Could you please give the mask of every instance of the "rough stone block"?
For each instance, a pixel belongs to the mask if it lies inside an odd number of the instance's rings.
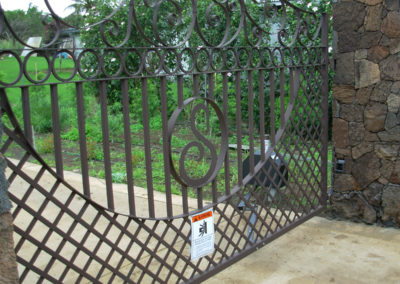
[[[387,107],[385,104],[373,103],[372,103],[365,108],[364,115],[364,123],[365,129],[372,132],[376,132],[380,131],[384,129],[387,111]]]
[[[359,44],[361,39],[361,34],[357,32],[352,31],[348,31],[346,32],[339,32],[337,33],[338,39],[338,51],[342,53],[351,52],[357,50]]]
[[[349,194],[343,195],[339,193],[334,193],[331,197],[332,210],[339,216],[344,218],[358,221],[360,219],[369,224],[376,223],[376,211],[365,201],[361,195],[357,194]]]
[[[366,7],[366,15],[364,24],[366,31],[376,31],[380,29],[381,22],[382,22],[381,18],[382,10],[382,5],[376,5],[374,6],[370,6]]]
[[[390,90],[393,84],[393,82],[389,81],[382,81],[377,84],[376,85],[372,92],[370,96],[370,100],[373,101],[377,102],[386,103],[387,98],[390,93]]]
[[[333,88],[333,97],[342,103],[352,103],[354,99],[355,95],[355,90],[353,86],[347,85],[334,85]]]
[[[349,147],[344,149],[340,148],[335,148],[335,154],[337,158],[344,158],[346,156],[351,156],[351,150]]]
[[[343,31],[351,30],[355,31],[359,29],[363,25],[366,12],[365,11],[365,6],[362,4],[354,1],[352,2],[341,2],[333,4],[333,29],[338,32]],[[379,1],[377,0],[370,0],[373,1]]]
[[[340,117],[345,120],[351,122],[362,122],[363,120],[364,107],[360,105],[352,104],[342,104],[341,107],[340,113]]]
[[[394,184],[400,184],[400,157],[395,163],[392,173],[391,177],[390,177],[389,181]],[[400,196],[400,191],[399,194]]]
[[[397,0],[386,0],[385,3],[385,8],[390,11],[399,11],[400,7],[399,6],[399,1]]]
[[[348,53],[344,53],[336,55],[335,75],[334,80],[336,84],[341,85],[353,85],[354,83],[354,52],[350,52]]]
[[[376,180],[381,176],[379,170],[381,166],[379,159],[373,151],[364,155],[358,159],[353,163],[352,169],[352,173],[356,181],[360,184],[362,188],[366,188],[369,184]]]
[[[382,132],[379,132],[378,135],[379,139],[384,142],[397,142],[397,144],[400,140],[400,126],[396,126],[392,128]]]
[[[361,189],[361,186],[359,185],[351,174],[335,174],[334,177],[334,185],[333,183],[334,190],[342,192],[346,192],[350,191],[359,190]]]
[[[395,38],[400,37],[400,13],[397,11],[392,11],[387,14],[387,16],[383,19],[381,27],[381,31],[390,38]]]
[[[358,62],[356,62],[355,85],[356,89],[357,89],[369,86],[374,84],[380,81],[380,74],[379,65],[371,61],[366,60],[362,60]]]
[[[392,174],[394,164],[393,161],[389,160],[381,159],[381,166],[380,170],[381,178],[383,178],[388,182],[386,182],[382,184],[386,184],[388,183],[390,178]]]
[[[389,180],[384,177],[381,176],[377,181],[382,184],[387,185],[389,182]]]
[[[352,148],[352,155],[353,159],[357,159],[363,155],[369,152],[373,151],[374,147],[372,143],[368,142],[363,142],[357,145]]]
[[[359,32],[351,31],[347,31],[345,32],[339,32],[337,33],[338,39],[338,51],[342,53],[346,53],[355,51],[358,47],[361,39],[361,35]]]
[[[400,226],[400,185],[392,184],[388,184],[388,185],[384,187],[382,197],[382,204],[383,214],[382,219],[384,222],[391,221],[395,223],[396,225]]]
[[[387,159],[391,160],[396,157],[397,157],[399,152],[400,146],[400,144],[390,144],[384,143],[386,144],[376,144],[375,147],[375,151],[379,158],[380,157],[382,159]]]
[[[400,81],[400,58],[398,54],[394,55],[391,55],[382,61],[381,61],[379,65],[381,73],[382,73],[382,79],[387,80],[396,81]]]
[[[384,186],[384,185],[377,182],[372,182],[363,192],[364,196],[370,205],[377,206],[377,207],[381,205],[382,197],[382,190]]]
[[[372,47],[378,45],[382,37],[382,33],[379,31],[376,31],[372,32],[366,32],[361,34],[360,39],[357,46],[361,49],[367,49]]]
[[[358,60],[367,59],[368,54],[368,50],[366,49],[359,49],[355,51],[355,60]]]
[[[393,38],[395,39],[391,39],[389,43],[389,53],[392,54],[398,54],[396,53],[400,52],[400,38]]]
[[[8,183],[4,173],[6,166],[6,162],[4,158],[0,152],[0,214],[7,212],[11,209],[11,204],[9,200],[7,195]],[[1,115],[0,118],[0,139],[1,141],[2,134]]]
[[[332,129],[333,135],[333,139],[334,147],[342,148],[346,148],[349,144],[348,131],[348,122],[345,121],[339,118],[335,118],[334,120],[333,118],[333,131]]]
[[[371,6],[379,4],[383,2],[383,0],[358,0],[358,1],[367,5],[370,5]]]
[[[400,124],[400,118],[394,113],[393,112],[389,112],[387,115],[385,123],[385,129],[388,130]]]
[[[371,133],[373,132],[366,131],[365,134],[365,141],[374,142],[379,142],[380,140],[376,133]]]
[[[366,105],[369,101],[371,93],[372,93],[373,87],[367,87],[365,88],[361,88],[357,90],[356,95],[355,103],[361,105]]]
[[[400,107],[400,94],[395,94],[393,93],[389,95],[387,99],[387,103],[389,112],[397,113],[399,111]]]
[[[0,283],[15,283],[15,284],[19,283],[15,252],[14,251],[13,232],[12,217],[10,213],[2,213],[0,216]]]
[[[367,59],[375,63],[379,63],[382,60],[386,58],[389,54],[389,50],[387,47],[379,45],[372,47],[368,50],[368,54]]]
[[[364,140],[365,135],[365,131],[364,124],[362,123],[354,122],[350,122],[349,125],[349,142],[351,146],[357,145],[358,144]]]
[[[391,89],[391,93],[399,94],[400,92],[400,81],[396,81],[398,82],[394,82],[392,85]]]
[[[387,47],[389,47],[391,40],[391,39],[387,37],[387,36],[383,34],[381,39],[379,43],[379,45]]]

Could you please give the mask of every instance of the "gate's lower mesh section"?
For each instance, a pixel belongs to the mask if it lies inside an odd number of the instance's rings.
[[[256,242],[264,241],[278,231],[302,216],[303,213],[271,207],[253,207],[251,202],[264,197],[249,187],[250,199],[245,193],[241,193],[215,208],[215,250],[213,254],[196,261],[190,261],[190,218],[184,218],[167,221],[140,220],[110,213],[86,200],[51,176],[43,167],[26,163],[22,167],[9,162],[8,178],[18,175],[12,181],[10,197],[14,203],[13,214],[15,221],[15,242],[21,280],[30,283],[44,281],[69,283],[76,282],[109,282],[113,281],[152,282],[172,282],[187,281],[250,247]],[[238,210],[237,206],[243,200],[245,204],[244,210]],[[253,213],[257,218],[254,224],[249,223]],[[36,175],[32,174],[36,169],[40,169]]]
[[[274,175],[278,174],[285,185],[272,183],[268,186],[246,185],[224,202],[214,207],[215,217],[215,249],[214,253],[194,261],[190,260],[190,217],[167,220],[148,220],[129,217],[108,211],[74,189],[68,182],[68,178],[61,179],[41,159],[26,141],[18,126],[12,130],[5,128],[6,139],[0,151],[7,156],[7,150],[20,151],[21,160],[7,159],[8,164],[7,175],[10,185],[9,195],[14,205],[12,213],[15,221],[15,248],[19,265],[20,281],[27,283],[39,283],[43,282],[58,283],[152,282],[165,283],[188,282],[195,281],[224,268],[227,263],[240,258],[244,253],[264,244],[290,228],[304,221],[322,208],[320,187],[321,175],[318,171],[320,155],[312,150],[320,145],[310,145],[306,151],[312,153],[312,158],[308,159],[295,154],[305,152],[289,147],[294,144],[290,136],[282,138],[276,149],[290,166],[283,173],[273,166],[270,170],[262,169],[263,176],[271,180],[275,180]],[[301,173],[302,179],[296,178],[296,170]],[[256,175],[259,184],[264,184],[260,176]],[[278,192],[273,188],[280,188]]]

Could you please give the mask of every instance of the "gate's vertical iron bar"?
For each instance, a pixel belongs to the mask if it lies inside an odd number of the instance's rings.
[[[144,77],[141,79],[142,87],[142,98],[143,120],[144,139],[145,153],[146,172],[147,186],[148,197],[149,215],[150,219],[155,217],[154,200],[154,193],[152,173],[151,151],[150,146],[150,131],[149,118],[148,95],[148,79]]]
[[[194,97],[198,97],[199,95],[199,76],[198,74],[194,74],[193,77],[193,93]],[[204,208],[203,207],[203,192],[201,187],[196,189],[197,193],[197,203],[198,209]]]
[[[253,80],[252,75],[253,77],[253,71],[249,70],[251,71],[248,71],[248,105],[249,119],[248,117],[249,123],[249,136],[250,156],[250,160],[249,158],[250,166],[250,173],[254,175],[254,125],[253,116],[254,118],[253,112],[254,108],[253,107],[254,100],[253,95]]]
[[[259,96],[259,112],[260,126],[259,124],[260,129],[259,134],[260,132],[260,137],[261,161],[265,161],[265,145],[264,141],[265,137],[265,113],[264,86],[264,70],[259,70],[258,76]]]
[[[225,120],[225,123],[229,124],[228,123],[228,77],[226,72],[224,72],[223,74],[222,72],[223,96],[223,116]],[[230,194],[230,176],[229,155],[229,147],[228,150],[226,154],[224,162],[225,174],[225,193],[226,195]]]
[[[276,143],[276,135],[275,116],[275,71],[273,68],[270,72],[270,120],[270,136],[271,146],[274,146]]]
[[[130,125],[130,121],[129,98],[129,88],[128,81],[129,80],[125,79],[121,81],[122,101],[122,105],[124,125],[124,133],[125,155],[126,165],[127,183],[128,197],[129,207],[129,211],[131,215],[135,215],[136,213],[134,189],[133,171],[132,158],[131,134]]]
[[[236,72],[235,73],[235,85],[236,107],[236,117],[237,139],[237,154],[238,176],[238,184],[241,185],[242,183],[243,176],[242,175],[242,142],[241,117],[241,102],[240,81],[240,72],[238,71]]]
[[[177,93],[178,98],[177,100],[179,109],[183,107],[184,96],[183,93],[183,77],[184,76],[180,75],[178,76],[177,77]],[[188,190],[186,186],[182,185],[181,187],[182,197],[183,213],[185,214],[189,212],[188,203]]]
[[[214,94],[214,87],[215,89],[214,82],[214,73],[209,73],[208,75],[207,73],[208,89],[208,98],[212,99],[213,100],[215,99]]]
[[[290,103],[294,103],[295,96],[294,81],[294,72],[296,71],[295,68],[291,68],[289,69],[290,75],[290,86],[289,95],[290,93],[289,101]]]
[[[199,75],[195,74],[193,76],[193,96],[195,97],[199,96]]]
[[[56,167],[56,171],[59,176],[63,177],[63,168],[62,149],[61,145],[60,122],[59,110],[58,93],[58,88],[56,84],[52,84],[50,85],[51,97],[52,119],[53,134],[54,142],[54,147]]]
[[[23,114],[24,130],[25,135],[30,143],[33,145],[33,137],[32,128],[31,117],[30,104],[29,91],[29,87],[21,87],[22,110]]]
[[[182,185],[181,187],[182,195],[183,212],[185,214],[189,212],[188,199],[188,190],[187,186]]]
[[[76,83],[76,90],[77,112],[78,122],[79,138],[80,150],[81,166],[82,174],[83,190],[85,195],[90,197],[90,190],[88,170],[88,162],[87,155],[86,140],[85,125],[84,110],[83,87],[82,81],[81,82]]]
[[[103,148],[104,159],[105,173],[105,179],[106,185],[107,199],[108,209],[114,210],[113,186],[112,184],[111,161],[110,154],[109,131],[108,119],[107,100],[107,85],[106,81],[100,81],[100,93],[101,115],[102,128]]]
[[[215,74],[213,73],[209,73],[208,75],[207,73],[208,89],[208,96],[211,100],[215,101],[214,90],[215,86],[214,77]],[[213,202],[217,202],[218,197],[217,184],[217,176],[212,182],[212,198]]]
[[[328,98],[329,94],[328,75],[329,60],[328,47],[329,43],[328,38],[329,29],[328,16],[324,13],[321,18],[322,24],[321,39],[322,53],[323,64],[321,68],[322,74],[322,132],[322,136],[321,171],[322,178],[321,185],[322,194],[321,195],[322,200],[320,201],[323,206],[326,206],[327,200],[327,186],[328,164],[328,141],[329,119],[329,111]]]
[[[177,76],[177,93],[178,99],[177,97],[178,106],[180,109],[183,105],[184,98],[183,93],[183,77],[184,76],[181,75]]]
[[[171,218],[173,214],[172,203],[171,181],[170,166],[170,159],[169,161],[170,154],[170,150],[171,150],[168,139],[168,120],[167,97],[167,91],[166,78],[167,77],[163,76],[160,78],[161,104],[162,125],[163,145],[164,171],[165,190],[166,196],[166,202],[167,216]]]
[[[280,68],[280,126],[283,126],[285,123],[285,89],[284,91],[285,79],[284,68]]]
[[[200,187],[196,189],[197,191],[197,205],[198,209],[202,209],[203,207],[203,192],[202,187]]]

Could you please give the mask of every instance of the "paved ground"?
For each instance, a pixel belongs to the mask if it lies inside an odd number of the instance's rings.
[[[330,283],[400,283],[400,229],[384,228],[342,221],[334,221],[319,217],[314,218],[281,237],[205,282],[208,284],[239,283]]]
[[[351,283],[400,283],[400,229],[384,228],[348,222],[330,220],[319,217],[315,217],[309,221],[286,234],[206,281],[207,284],[238,283]],[[73,184],[80,181],[80,174],[68,172],[65,177]],[[104,181],[96,179],[91,179],[92,188],[104,188]],[[11,190],[16,191],[26,187],[22,181],[16,180]],[[39,166],[27,163],[26,172],[37,172]],[[116,185],[115,189],[118,193],[116,199],[126,199],[126,195]],[[28,222],[30,218],[20,214],[17,222]],[[27,246],[24,251],[29,254],[36,248]],[[39,196],[34,200],[36,204],[41,204],[43,198]],[[36,283],[35,278],[27,278],[33,281],[29,283]],[[159,203],[164,199],[156,197]],[[100,198],[99,203],[106,202]],[[50,211],[48,215],[54,215]]]

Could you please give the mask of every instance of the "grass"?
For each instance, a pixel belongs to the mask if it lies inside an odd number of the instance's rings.
[[[39,75],[40,73],[42,76],[47,74],[50,67],[51,71],[51,61],[49,65],[44,57],[30,57],[27,61],[26,66],[26,70],[29,76],[34,80],[40,80]],[[8,70],[3,75],[1,79],[4,82],[9,83],[13,82],[17,79],[18,75],[22,71],[18,62],[14,57],[3,57],[0,61],[1,70]],[[64,79],[70,77],[74,68],[74,64],[72,60],[68,59],[64,59],[56,58],[54,62],[54,66],[57,74]],[[33,85],[24,74],[23,74],[20,80],[16,84],[17,86],[22,85]],[[46,83],[55,83],[59,82],[52,73],[47,81],[46,79]],[[22,64],[25,57],[21,57]]]

